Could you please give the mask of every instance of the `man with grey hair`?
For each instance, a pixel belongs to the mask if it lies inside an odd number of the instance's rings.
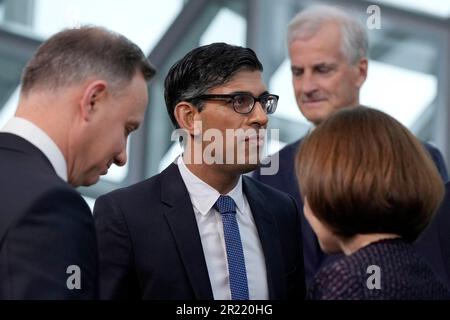
[[[294,89],[297,102],[303,115],[315,125],[319,124],[335,110],[348,106],[357,106],[359,102],[359,91],[367,76],[368,61],[367,57],[368,45],[367,33],[364,27],[358,20],[334,7],[318,6],[303,10],[289,23],[288,36],[288,42]]]
[[[94,223],[89,207],[74,187],[95,184],[112,164],[124,165],[127,159],[126,148],[128,135],[142,123],[148,102],[147,82],[156,72],[139,48],[123,36],[98,27],[83,27],[59,32],[42,44],[25,68],[22,79],[20,99],[16,114],[0,132],[0,261],[0,299],[94,299],[98,297],[98,257]]]
[[[288,46],[291,63],[292,79],[296,100],[301,112],[315,127],[336,111],[345,107],[355,107],[359,105],[359,98],[360,90],[367,77],[368,67],[368,37],[366,29],[360,21],[339,8],[328,6],[312,6],[298,13],[291,21],[288,28]],[[288,193],[297,200],[299,208],[303,208],[303,201],[299,191],[294,168],[294,158],[302,138],[282,149],[274,159],[279,159],[279,172],[274,175],[263,175],[260,169],[254,172],[254,178],[271,186]],[[329,258],[323,253],[311,228],[307,222],[303,220],[303,237],[305,272],[307,283],[311,281],[316,272]],[[447,171],[441,153],[431,145],[424,143],[435,163],[444,181],[448,180]]]

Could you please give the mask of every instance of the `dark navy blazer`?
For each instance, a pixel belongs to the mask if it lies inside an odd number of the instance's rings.
[[[25,140],[15,135],[7,133],[0,133],[0,299],[98,299],[98,258],[93,217],[89,208],[81,196],[68,184],[58,177],[50,162],[40,150]],[[68,284],[76,284],[76,279],[69,279],[71,275],[76,277],[78,273],[70,270],[69,266],[78,266],[80,270],[81,289],[70,290]]]
[[[445,197],[439,209],[431,222],[416,242],[416,247],[428,261],[431,266],[438,274],[450,289],[450,182],[447,181]]]
[[[102,299],[212,300],[213,295],[194,211],[188,192],[176,165],[172,164],[161,173],[147,180],[124,189],[114,191],[97,199],[94,210],[94,214],[98,237],[100,261],[100,295]],[[269,299],[304,299],[305,289],[299,214],[294,200],[288,195],[244,176],[243,181],[243,190],[248,200],[260,238],[266,262]]]
[[[300,212],[303,213],[303,201],[300,195],[295,170],[295,156],[300,143],[302,139],[286,146],[278,153],[279,159],[279,170],[277,174],[273,175],[261,175],[260,169],[253,172],[253,177],[257,180],[262,182],[272,187],[285,192],[293,196],[297,203]],[[305,264],[305,273],[307,285],[311,281],[318,270],[325,264],[338,258],[338,256],[328,256],[321,250],[316,237],[312,229],[303,214],[301,214],[302,223],[303,245]],[[424,143],[424,145],[432,157],[444,181],[448,181],[448,175],[444,160],[439,150],[428,143]]]

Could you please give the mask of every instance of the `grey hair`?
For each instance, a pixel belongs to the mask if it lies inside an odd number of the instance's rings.
[[[351,64],[357,63],[360,59],[368,57],[368,36],[366,28],[358,19],[339,8],[325,5],[316,5],[307,8],[298,13],[291,21],[288,26],[288,46],[297,39],[314,35],[325,23],[336,22],[341,26],[342,44],[341,50]]]

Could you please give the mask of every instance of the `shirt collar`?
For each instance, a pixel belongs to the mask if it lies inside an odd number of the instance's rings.
[[[178,167],[183,180],[186,186],[193,205],[203,216],[207,215],[218,199],[221,194],[215,189],[192,173],[187,167],[184,162],[182,156],[180,156],[177,161]],[[236,185],[227,195],[231,197],[236,203],[237,212],[243,214],[244,212],[244,200],[242,184],[242,175]]]
[[[3,132],[13,134],[25,139],[39,149],[48,159],[59,177],[65,181],[68,182],[67,171],[67,166],[66,161],[61,151],[54,141],[41,129],[33,123],[25,119],[17,117],[14,117],[7,122],[5,126],[0,130]]]

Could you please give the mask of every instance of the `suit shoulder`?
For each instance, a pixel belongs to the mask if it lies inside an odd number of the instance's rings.
[[[303,139],[299,139],[294,142],[289,144],[285,146],[276,153],[269,158],[271,158],[275,155],[279,155],[281,159],[282,158],[283,158],[290,155],[294,155],[296,152],[302,140]]]
[[[52,185],[47,185],[41,189],[39,194],[38,199],[42,200],[51,199],[59,199],[63,197],[68,198],[75,201],[79,201],[87,205],[86,203],[78,191],[68,184],[62,181],[58,181]]]
[[[0,181],[0,189],[9,189],[13,192],[24,191],[22,194],[28,195],[36,193],[42,193],[49,189],[57,187],[68,190],[73,189],[69,184],[61,179],[56,173],[49,163],[48,165],[40,159],[31,157],[26,154],[15,152],[3,152],[1,154],[2,161],[0,161],[0,175],[5,178]]]
[[[270,197],[270,199],[275,200],[272,202],[289,202],[287,203],[295,202],[291,195],[285,192],[281,191],[255,179],[253,177],[245,176],[244,175],[244,179],[245,179],[247,184],[253,188],[257,190],[265,197]]]
[[[438,162],[437,165],[439,165],[444,161],[443,158],[441,151],[434,145],[433,144],[428,142],[422,141],[422,144],[432,157],[435,162]]]
[[[52,202],[54,206],[58,205],[66,207],[75,204],[80,207],[83,207],[83,211],[90,211],[89,207],[78,191],[70,185],[62,180],[58,177],[45,176],[45,177],[38,178],[35,180],[30,181],[30,184],[34,182],[34,191],[35,189],[34,198],[35,202],[44,204],[48,201]]]
[[[84,221],[82,222],[90,224],[92,219],[92,213],[86,202],[78,192],[70,186],[62,184],[52,186],[42,189],[40,193],[36,194],[35,196],[24,211],[24,217],[37,212],[41,212],[48,216],[50,215],[54,215],[56,219],[61,220]]]
[[[295,153],[300,145],[300,144],[303,139],[299,139],[294,142],[287,145],[280,150],[280,154],[290,154]]]
[[[97,201],[107,198],[113,199],[119,201],[125,200],[128,201],[132,201],[137,198],[148,197],[153,194],[160,189],[161,185],[161,174],[157,174],[157,175],[142,181],[123,188],[120,188],[113,191],[105,194],[99,197]]]
[[[253,172],[252,177],[260,181],[264,182],[268,184],[273,185],[275,180],[279,179],[280,174],[282,175],[290,172],[294,157],[302,140],[303,139],[298,140],[285,146],[280,150],[270,156],[264,160],[264,164]],[[261,167],[268,167],[273,165],[273,161],[279,162],[279,167],[283,170],[278,170],[277,174],[267,175],[261,175]]]
[[[81,196],[76,190],[53,173],[33,172],[25,170],[14,179],[8,179],[8,183],[0,183],[0,199],[2,203],[3,212],[2,221],[4,222],[18,220],[29,212],[35,211],[36,209],[44,206],[55,211],[59,206],[62,211],[71,206],[74,206],[87,213],[91,211]]]
[[[430,151],[435,152],[436,152],[440,153],[439,149],[434,145],[431,143],[426,141],[422,141],[423,146]]]

